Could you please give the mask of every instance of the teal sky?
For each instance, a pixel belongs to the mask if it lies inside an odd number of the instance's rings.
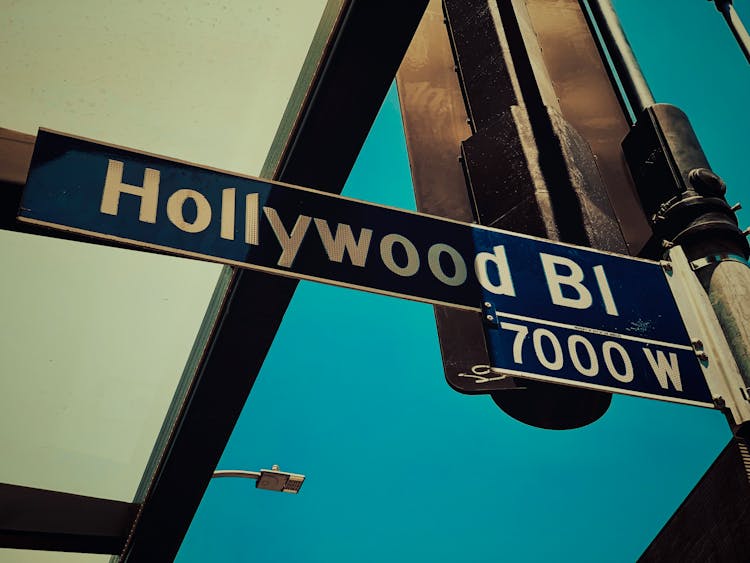
[[[177,558],[182,563],[222,561],[341,563],[395,561],[634,562],[725,445],[730,433],[719,412],[616,395],[605,417],[584,429],[556,432],[525,426],[499,411],[489,397],[461,395],[448,387],[443,374],[432,309],[427,305],[303,281],[294,298],[218,468],[255,470],[276,465],[308,476],[300,496],[256,490],[251,481],[226,479],[212,481]],[[0,231],[0,253],[4,266],[2,315],[15,321],[0,326],[0,354],[5,359],[0,398],[0,481],[131,501],[220,269],[213,264]],[[40,126],[241,173],[258,174],[325,1],[319,0],[177,3],[172,0],[153,0],[142,10],[131,3],[85,0],[69,3],[0,1],[0,126],[32,133]],[[675,103],[688,113],[716,172],[727,181],[730,203],[746,199],[749,68],[717,10],[706,0],[613,0],[658,102]],[[343,193],[348,196],[402,208],[415,209],[396,90],[392,87]],[[34,553],[0,549],[1,562],[107,561],[109,557]],[[737,10],[750,22],[748,4],[737,1]],[[750,225],[750,215],[741,211],[741,227]]]
[[[302,282],[218,468],[258,468],[276,464],[309,477],[298,497],[255,490],[251,482],[223,479],[211,483],[178,556],[180,563],[212,560],[251,561],[370,562],[391,561],[634,562],[730,438],[726,424],[719,412],[615,395],[610,411],[599,421],[579,430],[556,432],[524,426],[499,411],[488,397],[459,395],[444,382],[431,306]],[[748,89],[748,69],[717,12],[705,2],[615,3],[658,101],[676,103],[689,114],[716,171],[728,181],[730,198],[742,199],[747,175],[740,167],[749,115],[741,100]],[[414,207],[397,97],[392,87],[343,193],[356,198],[407,208]]]

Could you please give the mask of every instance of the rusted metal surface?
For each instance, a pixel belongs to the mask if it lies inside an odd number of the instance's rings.
[[[629,125],[578,0],[511,0],[505,3],[488,0],[444,0],[444,14],[433,1],[400,70],[398,84],[418,206],[421,211],[466,220],[470,215],[483,224],[623,253],[637,254],[651,235],[619,147]],[[536,419],[541,425],[562,428],[590,422],[607,410],[608,395],[570,396],[568,391],[542,384],[532,392],[497,393],[504,409],[522,420]],[[452,386],[471,393],[469,366],[478,365],[485,355],[467,345],[467,335],[480,334],[478,319],[465,319],[463,326],[448,312],[436,310],[446,375]],[[556,407],[556,403],[578,403],[575,414]],[[492,382],[500,389],[514,388],[508,380]],[[464,162],[462,175],[456,160],[459,150]]]
[[[620,144],[629,130],[629,123],[622,110],[582,11],[578,0],[527,0],[528,9],[541,49],[541,54],[558,98],[561,114],[589,145],[596,159],[597,166],[631,255],[638,253],[650,236],[650,229],[639,203],[635,188],[624,160]]]
[[[500,3],[477,0],[465,2],[445,0],[447,21],[467,105],[474,118],[474,135],[463,143],[470,189],[475,201],[480,223],[619,252],[627,251],[594,156],[585,137],[567,120],[541,46],[533,15],[522,0]],[[481,48],[472,48],[473,37],[481,37]],[[579,24],[587,31],[586,22],[582,17]],[[493,98],[492,92],[502,92]]]
[[[447,0],[444,15],[437,2],[432,2],[400,69],[398,85],[418,207],[421,211],[464,220],[472,217],[480,223],[551,238],[623,251],[625,247],[593,156],[585,139],[563,118],[540,48],[533,38],[535,32],[523,2],[506,3],[505,10],[520,11],[511,30],[501,23],[505,16],[496,3],[477,0],[457,2]],[[605,412],[611,398],[607,395],[523,382],[508,378],[493,381],[494,398],[509,414],[531,424],[554,428],[567,428],[589,423]],[[482,376],[481,366],[487,363],[479,317],[436,308],[436,317],[447,381],[461,392],[480,392],[480,385],[471,385]],[[515,42],[515,53],[509,48],[508,41]],[[457,159],[459,151],[464,162],[462,167]]]
[[[434,0],[429,5],[397,74],[397,84],[418,208],[422,211],[463,221],[474,221],[466,191],[462,167],[459,161],[459,143],[471,135],[466,112],[458,83],[439,1]]]
[[[433,0],[428,7],[397,74],[397,83],[417,205],[420,211],[471,223],[474,219],[461,164],[459,160],[461,141],[472,135],[456,73],[439,0]],[[479,314],[436,306],[435,313],[446,376],[449,382],[464,381],[470,384],[475,366],[487,366],[488,360]],[[512,380],[508,379],[498,383],[500,387],[514,387]]]

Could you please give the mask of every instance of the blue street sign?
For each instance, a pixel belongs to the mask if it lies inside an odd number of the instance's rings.
[[[202,167],[40,129],[19,214],[22,221],[195,258],[459,308],[481,311],[493,319],[487,330],[494,373],[551,379],[569,384],[712,406],[703,376],[661,267],[656,263],[381,206],[315,191]]]
[[[483,380],[491,381],[498,376],[512,376],[644,397],[712,407],[711,396],[691,346],[601,331],[584,326],[562,324],[498,311],[496,317],[497,325],[485,331],[492,364]]]

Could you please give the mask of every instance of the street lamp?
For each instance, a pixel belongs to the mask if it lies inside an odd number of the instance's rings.
[[[271,469],[262,469],[258,472],[254,471],[236,470],[216,470],[211,477],[215,478],[226,477],[235,477],[252,479],[256,481],[256,488],[281,492],[296,494],[298,493],[305,479],[305,475],[291,473],[280,471],[279,465],[273,465]]]

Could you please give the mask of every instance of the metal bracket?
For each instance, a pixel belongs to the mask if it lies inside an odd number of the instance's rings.
[[[707,295],[695,274],[693,264],[689,262],[680,245],[669,250],[669,257],[672,267],[672,272],[665,276],[672,292],[700,363],[705,378],[717,407],[724,411],[732,428],[736,430],[741,424],[750,421],[750,404],[747,391],[732,353]]]
[[[710,265],[726,261],[733,261],[748,265],[747,260],[741,255],[729,253],[721,253],[719,254],[713,254],[694,260],[690,262],[690,267],[695,271]]]
[[[495,328],[499,328],[499,322],[496,315],[496,307],[492,303],[488,301],[484,301],[482,304],[483,319],[485,323]]]
[[[691,341],[695,354],[699,361],[704,362],[708,362],[708,356],[705,350],[702,340],[694,337]]]

